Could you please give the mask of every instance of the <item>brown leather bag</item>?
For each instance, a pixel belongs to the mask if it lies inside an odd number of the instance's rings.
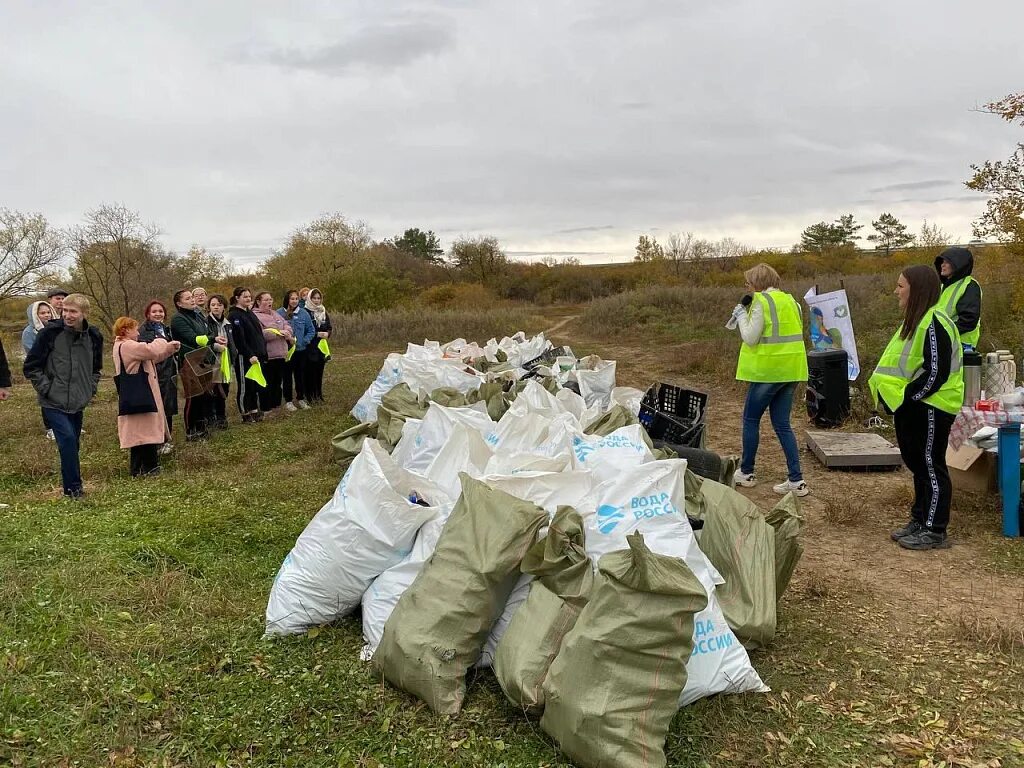
[[[211,393],[219,370],[218,359],[211,348],[200,348],[184,355],[183,361],[179,373],[182,384],[183,395],[186,399]]]

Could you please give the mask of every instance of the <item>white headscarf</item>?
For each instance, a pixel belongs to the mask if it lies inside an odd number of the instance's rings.
[[[37,301],[32,303],[29,309],[29,315],[32,325],[36,331],[42,330],[45,324],[38,316],[38,311],[41,306],[46,306],[50,308],[51,314],[51,320],[58,318],[58,315],[52,306],[47,301]]]
[[[312,288],[306,298],[305,307],[313,317],[318,329],[326,320],[326,310],[323,304],[323,292],[316,288]],[[311,302],[310,297],[315,290],[321,297],[321,302],[319,306],[314,306]]]

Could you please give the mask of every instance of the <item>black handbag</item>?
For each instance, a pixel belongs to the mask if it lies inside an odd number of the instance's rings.
[[[144,368],[144,364],[140,364],[139,369],[136,373],[127,373],[123,361],[123,356],[119,347],[118,354],[121,365],[121,373],[114,376],[114,381],[118,396],[118,414],[122,416],[154,413],[158,413],[158,407],[152,392],[149,380],[149,375]]]

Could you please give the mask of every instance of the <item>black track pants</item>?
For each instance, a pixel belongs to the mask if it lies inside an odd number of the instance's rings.
[[[913,474],[914,490],[914,501],[911,511],[912,518],[929,529],[945,533],[949,520],[952,492],[952,487],[945,459],[946,447],[955,416],[923,403],[907,401],[893,414],[897,440],[904,463]]]

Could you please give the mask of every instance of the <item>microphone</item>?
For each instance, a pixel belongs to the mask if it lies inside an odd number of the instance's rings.
[[[726,324],[726,329],[732,330],[736,328],[738,324],[738,318],[736,315],[734,309],[734,313],[730,318]],[[741,299],[740,305],[744,307],[749,307],[753,300],[752,295],[748,294]]]

